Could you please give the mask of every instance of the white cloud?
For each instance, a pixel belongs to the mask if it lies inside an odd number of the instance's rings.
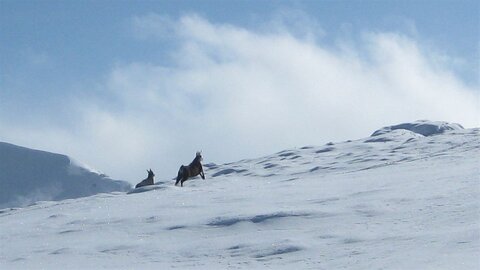
[[[174,39],[179,44],[171,54],[174,64],[164,65],[156,61],[118,65],[110,73],[104,87],[113,102],[106,109],[98,98],[89,98],[74,106],[80,109],[78,128],[65,134],[59,142],[71,141],[75,144],[68,153],[118,178],[127,178],[133,182],[142,179],[144,170],[152,167],[158,176],[165,178],[174,177],[180,164],[189,162],[196,150],[203,150],[206,162],[224,162],[266,154],[291,147],[364,137],[382,126],[421,119],[442,120],[460,123],[468,127],[479,126],[479,90],[467,86],[458,78],[445,61],[436,61],[436,54],[425,50],[414,39],[395,33],[365,33],[359,45],[339,42],[335,48],[324,46],[309,35],[297,35],[282,28],[257,31],[231,25],[215,24],[195,15],[184,16],[177,20],[153,14],[133,19],[134,29],[141,38]]]

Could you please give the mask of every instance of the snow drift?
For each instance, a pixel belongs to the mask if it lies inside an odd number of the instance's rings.
[[[23,207],[38,201],[53,200],[60,200],[88,196],[100,193],[118,191],[126,191],[130,189],[130,184],[126,182],[113,180],[104,175],[94,171],[64,155],[35,150],[6,143],[0,141],[0,208],[13,207]]]
[[[418,134],[425,136],[430,136],[444,133],[445,131],[454,130],[458,130],[465,129],[459,124],[455,123],[451,123],[439,121],[419,120],[418,121],[385,127],[376,131],[371,135],[372,137],[385,134],[391,132],[395,130],[407,130],[412,132]]]

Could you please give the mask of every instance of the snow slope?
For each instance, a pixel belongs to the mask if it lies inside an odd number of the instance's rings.
[[[6,143],[0,142],[0,208],[13,207],[22,207],[43,200],[60,200],[88,196],[103,192],[122,191],[126,191],[130,189],[130,184],[126,182],[113,180],[78,163],[67,156],[63,155],[30,149]]]
[[[480,184],[479,179],[480,129],[453,129],[425,136],[411,130],[393,129],[382,134],[358,140],[286,150],[269,156],[220,165],[206,164],[207,180],[196,179],[186,182],[184,188],[173,186],[173,180],[158,184],[150,190],[132,194],[120,193],[103,194],[58,202],[44,202],[22,209],[0,211],[0,269],[303,269],[479,269],[480,233]]]

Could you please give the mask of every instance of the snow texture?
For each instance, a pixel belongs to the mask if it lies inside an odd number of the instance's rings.
[[[0,142],[0,208],[13,207],[23,207],[39,201],[55,200],[56,201],[93,195],[99,193],[118,191],[126,191],[131,188],[129,183],[121,181],[116,181],[79,163],[64,155],[35,150]]]
[[[381,129],[374,132],[371,136],[376,136],[388,133],[395,130],[406,130],[425,136],[430,136],[440,134],[446,131],[451,130],[459,130],[464,129],[460,124],[436,121],[421,120],[411,123],[405,123],[397,125],[385,127]]]
[[[358,140],[285,150],[272,155],[226,164],[205,163],[206,181],[194,179],[186,182],[183,188],[174,186],[173,180],[158,183],[129,194],[119,192],[54,202],[40,202],[24,209],[0,209],[0,269],[376,269],[480,269],[478,255],[480,248],[480,188],[479,183],[480,129],[447,129],[433,136],[425,136],[412,130],[394,129],[381,135],[383,140],[371,141],[372,137]]]

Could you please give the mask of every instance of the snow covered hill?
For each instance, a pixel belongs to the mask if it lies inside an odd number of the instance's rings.
[[[30,149],[6,143],[0,142],[0,208],[13,207],[23,207],[42,200],[62,200],[72,198],[76,198],[93,195],[99,193],[118,191],[126,191],[130,189],[130,184],[126,182],[113,180],[78,163],[67,156],[63,155]]]
[[[354,141],[350,141],[335,143],[330,142],[320,147],[308,146],[297,149],[284,150],[273,155],[251,160],[244,160],[230,164],[219,165],[213,164],[206,164],[212,177],[224,176],[228,177],[251,176],[256,177],[289,176],[296,179],[315,173],[319,173],[324,176],[328,174],[341,174],[372,169],[407,162],[412,162],[438,156],[450,155],[452,146],[457,138],[475,143],[476,135],[475,131],[465,131],[461,125],[444,122],[419,121],[389,127],[385,127],[374,132],[371,137]],[[438,136],[448,131],[448,136]]]
[[[186,182],[183,188],[173,186],[173,182],[160,183],[146,192],[100,194],[94,196],[57,202],[42,202],[26,208],[0,210],[0,269],[298,269],[479,269],[480,233],[480,163],[480,129],[464,129],[458,125],[439,122],[407,123],[400,128],[387,127],[364,139],[286,150],[269,156],[226,164],[205,164],[207,180],[196,179]],[[418,124],[434,125],[433,132],[424,133]]]

